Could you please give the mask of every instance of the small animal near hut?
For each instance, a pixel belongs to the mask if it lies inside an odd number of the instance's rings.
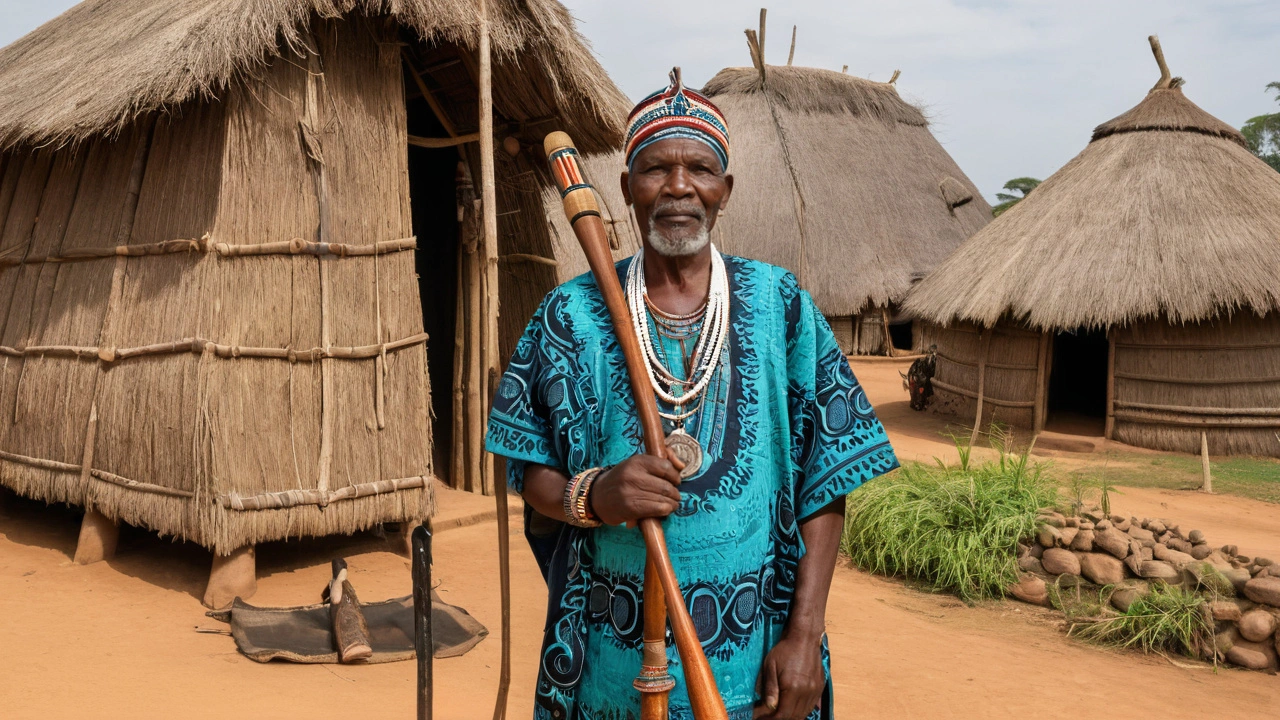
[[[1057,420],[1133,445],[1175,451],[1280,456],[1280,179],[1280,175],[1248,151],[1240,133],[1195,105],[1168,71],[1158,40],[1150,38],[1162,76],[1139,105],[1096,128],[1088,147],[1019,203],[966,242],[910,293],[906,310],[946,327],[937,334],[938,362],[933,384],[939,407],[985,426],[993,420],[1038,430]]]
[[[584,46],[565,8],[551,0],[488,2],[493,64],[478,55],[479,21],[475,3],[299,0],[247,4],[225,0],[87,0],[0,52],[0,285],[0,376],[0,483],[28,497],[83,506],[87,510],[78,561],[108,557],[119,521],[198,543],[215,552],[211,605],[253,592],[253,545],[289,537],[352,533],[385,522],[418,520],[432,513],[432,481],[439,474],[466,488],[492,491],[479,437],[488,381],[501,361],[493,332],[500,297],[511,338],[555,279],[549,235],[539,196],[548,181],[535,148],[549,127],[567,129],[587,151],[615,147],[626,102]],[[480,100],[491,99],[498,143],[496,203],[502,240],[494,258],[480,238]]]
[[[765,26],[762,12],[760,31],[748,30],[753,67],[725,68],[702,89],[725,113],[735,149],[730,165],[736,181],[733,197],[712,239],[725,251],[771,262],[793,271],[830,322],[846,353],[890,354],[895,345],[889,334],[899,333],[898,347],[920,351],[928,345],[897,307],[911,286],[991,219],[991,207],[931,133],[924,112],[899,97],[896,73],[889,82],[877,82],[832,70],[765,63],[763,54]]]

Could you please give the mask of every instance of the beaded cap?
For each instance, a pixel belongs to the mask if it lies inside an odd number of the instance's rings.
[[[728,170],[729,150],[727,124],[721,111],[706,96],[684,87],[678,66],[670,72],[670,84],[666,89],[653,93],[637,104],[628,117],[625,150],[626,163],[629,169],[639,150],[660,140],[671,138],[689,138],[704,142],[714,150],[720,160],[723,171]]]

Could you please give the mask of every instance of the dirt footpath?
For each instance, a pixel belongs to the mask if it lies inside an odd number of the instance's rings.
[[[79,519],[75,512],[12,499],[0,511],[0,708],[2,718],[411,718],[414,705],[414,663],[368,666],[310,666],[254,663],[236,653],[230,636],[196,632],[226,627],[205,617],[199,602],[210,559],[205,551],[140,532],[125,533],[117,559],[85,568],[71,564]],[[1280,679],[1268,675],[1098,649],[1063,637],[1050,611],[1011,602],[967,607],[951,597],[931,595],[841,566],[837,571],[828,612],[838,718],[1070,718],[1104,711],[1109,716],[1275,718]],[[445,514],[479,523],[439,530],[435,547],[435,575],[442,598],[467,609],[493,632],[465,657],[436,661],[436,718],[491,718],[499,648],[495,522],[482,518],[491,500],[444,491],[441,501]],[[370,601],[409,593],[408,561],[385,550],[376,537],[365,538],[269,544],[259,549],[260,582],[255,605],[291,605],[315,602],[328,574],[328,558],[345,554],[360,598]],[[1118,506],[1152,508],[1134,512],[1167,514],[1256,553],[1275,546],[1280,530],[1280,506],[1231,498],[1127,489]],[[513,521],[514,663],[509,718],[530,717],[546,591],[517,523]],[[946,448],[937,420],[905,409],[905,393],[892,394],[896,368],[884,364],[871,371],[855,365],[901,451],[929,456]]]

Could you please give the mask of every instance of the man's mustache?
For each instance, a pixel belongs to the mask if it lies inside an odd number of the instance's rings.
[[[700,204],[677,201],[660,201],[653,206],[650,215],[651,222],[661,215],[688,215],[702,221],[706,220],[706,211]]]

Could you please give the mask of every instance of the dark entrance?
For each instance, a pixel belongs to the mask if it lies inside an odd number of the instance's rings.
[[[1048,393],[1048,422],[1053,430],[1086,435],[1103,435],[1106,407],[1106,392],[1109,345],[1106,331],[1079,329],[1073,332],[1065,332],[1055,335]]]
[[[910,351],[913,347],[913,323],[909,320],[904,321],[891,322],[889,326],[890,340],[895,350],[901,350]]]
[[[408,151],[408,169],[413,233],[417,238],[416,261],[425,331],[428,335],[428,373],[431,385],[433,452],[433,463],[438,476],[446,477],[451,467],[454,357],[458,286],[458,227],[455,191],[455,175],[460,156],[456,148],[431,149],[409,146]],[[448,136],[426,101],[407,76],[406,101],[408,134],[424,137],[443,137]]]

